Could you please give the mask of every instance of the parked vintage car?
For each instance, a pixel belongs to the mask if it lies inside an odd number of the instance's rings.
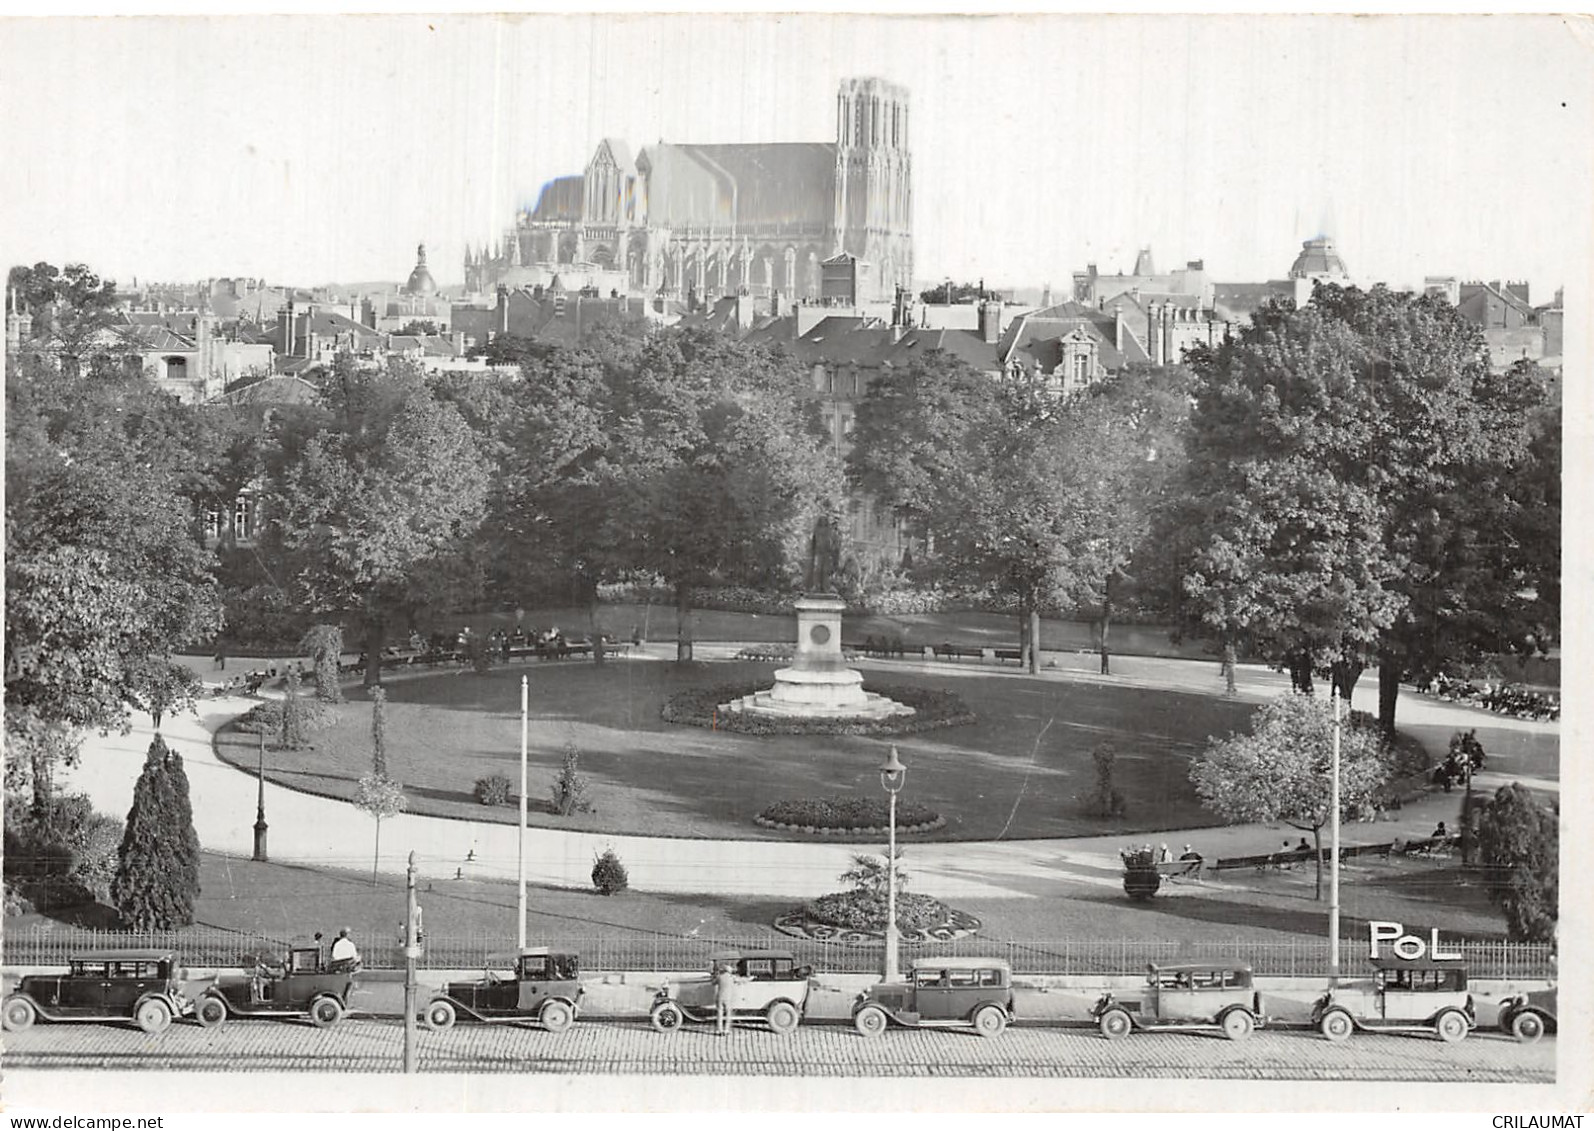
[[[210,1029],[222,1026],[229,1017],[309,1017],[314,1024],[325,1029],[336,1024],[346,1013],[356,984],[357,964],[344,960],[330,961],[319,946],[291,948],[281,966],[259,961],[251,974],[221,974],[200,994],[193,1009],[198,1023]]]
[[[159,1033],[193,1007],[182,988],[186,975],[174,951],[163,949],[88,951],[70,958],[66,974],[24,976],[16,990],[6,996],[0,1014],[6,1031],[23,1031],[40,1018],[51,1021],[84,1021],[133,1020],[145,1033]]]
[[[1229,1040],[1242,1040],[1267,1023],[1260,993],[1254,989],[1252,971],[1248,965],[1221,962],[1168,965],[1148,964],[1146,985],[1137,998],[1119,998],[1110,991],[1102,995],[1090,1012],[1103,1036],[1110,1040],[1121,1039],[1136,1029],[1191,1031],[1220,1030]]]
[[[853,1024],[860,1034],[869,1038],[884,1032],[889,1023],[918,1028],[971,1026],[982,1036],[993,1037],[1002,1033],[1014,1015],[1014,999],[1010,966],[1003,960],[983,958],[926,958],[915,959],[906,980],[875,984],[860,994],[853,1006]]]
[[[1501,1001],[1498,1022],[1500,1029],[1524,1043],[1534,1043],[1547,1032],[1552,1033],[1557,1031],[1558,990],[1554,987],[1541,991],[1534,991],[1506,998]]]
[[[1474,1001],[1468,990],[1466,965],[1453,960],[1407,960],[1391,957],[1371,959],[1374,970],[1372,978],[1349,981],[1329,988],[1314,1004],[1311,1021],[1329,1041],[1345,1041],[1356,1029],[1390,1032],[1430,1032],[1447,1042],[1461,1041],[1476,1025]]]
[[[448,983],[443,991],[433,997],[422,1012],[427,1027],[440,1032],[452,1028],[458,1016],[485,1023],[509,1023],[535,1021],[551,1032],[565,1032],[576,1022],[582,993],[579,955],[530,946],[500,960],[491,957],[481,979]],[[510,968],[508,972],[494,966],[497,961]]]
[[[812,967],[798,966],[789,950],[719,952],[710,956],[710,966],[728,965],[735,979],[729,1006],[732,1021],[762,1021],[779,1034],[794,1032],[805,1014],[811,983]],[[659,990],[649,1013],[653,1027],[661,1032],[677,1030],[685,1021],[713,1022],[716,1009],[716,987],[712,973],[702,977],[672,982]]]

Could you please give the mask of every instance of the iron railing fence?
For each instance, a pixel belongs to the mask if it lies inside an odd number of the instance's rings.
[[[1016,973],[1031,975],[1093,974],[1120,975],[1141,973],[1147,963],[1214,959],[1244,961],[1262,976],[1323,976],[1328,972],[1329,948],[1327,939],[1263,941],[1239,936],[1200,942],[1119,938],[1011,940],[972,936],[941,942],[903,946],[900,953],[904,968],[918,955],[993,957],[1008,961]],[[608,935],[559,934],[528,941],[579,954],[583,968],[590,971],[707,970],[709,956],[716,951],[771,948],[791,951],[798,961],[822,973],[873,973],[881,968],[880,948],[775,935],[712,938],[638,934]],[[279,955],[290,945],[308,945],[308,937],[285,938],[202,926],[164,932],[121,932],[52,925],[33,925],[4,933],[3,961],[10,966],[54,966],[85,950],[158,947],[174,949],[191,966],[248,966],[256,954]],[[1462,953],[1474,978],[1542,978],[1554,975],[1550,945],[1484,940],[1443,942]],[[486,966],[490,956],[512,953],[514,941],[496,933],[428,933],[420,965],[437,970]],[[395,969],[404,965],[397,930],[390,935],[359,936],[364,964],[371,969]],[[1341,945],[1342,972],[1352,976],[1366,971],[1366,937],[1346,938]]]

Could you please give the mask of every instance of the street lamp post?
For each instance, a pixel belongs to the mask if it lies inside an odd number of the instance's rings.
[[[265,737],[262,731],[259,736],[259,745],[257,771],[257,816],[254,825],[254,837],[253,860],[260,862],[268,862],[267,839],[268,824],[265,817],[264,802],[264,787],[263,768],[265,744]]]
[[[527,819],[529,678],[523,674],[521,686],[521,740],[520,763],[519,818],[517,837],[517,946],[523,951],[526,945],[526,883],[525,844]]]
[[[1330,985],[1337,985],[1340,969],[1340,839],[1341,739],[1340,698],[1338,688],[1333,686],[1331,693],[1333,708],[1331,807],[1331,837],[1329,929],[1330,933]]]
[[[887,915],[884,936],[884,961],[883,976],[885,981],[895,981],[898,977],[898,945],[899,937],[896,912],[896,870],[895,817],[896,797],[905,781],[905,768],[899,759],[896,747],[892,745],[888,759],[879,767],[882,785],[888,796]]]

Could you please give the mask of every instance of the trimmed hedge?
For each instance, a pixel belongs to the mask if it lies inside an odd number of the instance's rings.
[[[767,808],[754,819],[759,825],[811,832],[886,833],[889,821],[888,803],[882,798],[834,797],[817,799],[781,800]],[[921,804],[907,802],[898,804],[897,826],[898,832],[921,832],[940,827],[946,823],[940,814]]]
[[[281,729],[283,701],[274,699],[260,703],[238,718],[233,724],[233,730],[251,734],[265,733],[269,739],[274,739]],[[319,701],[307,696],[300,696],[299,701],[300,717],[306,731],[316,729],[333,721],[333,712]]]
[[[815,922],[855,930],[882,930],[886,923],[887,901],[885,896],[852,891],[824,895],[805,904],[804,913]],[[896,899],[897,925],[900,930],[913,931],[934,927],[948,920],[950,911],[944,904],[928,896],[898,892]]]
[[[718,712],[718,706],[767,688],[766,682],[746,682],[691,689],[667,698],[661,713],[666,722],[747,734],[900,735],[971,724],[978,718],[957,694],[949,691],[864,682],[863,690],[885,696],[916,710],[914,715],[880,719],[809,719],[775,718],[736,712]]]

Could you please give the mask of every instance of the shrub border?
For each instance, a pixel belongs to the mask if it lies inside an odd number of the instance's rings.
[[[772,821],[760,814],[753,819],[760,827],[824,836],[847,835],[889,836],[890,829],[886,826],[830,826],[802,825]],[[912,825],[898,825],[896,831],[900,834],[929,832],[944,827],[946,823],[946,818],[938,813],[933,821]]]

